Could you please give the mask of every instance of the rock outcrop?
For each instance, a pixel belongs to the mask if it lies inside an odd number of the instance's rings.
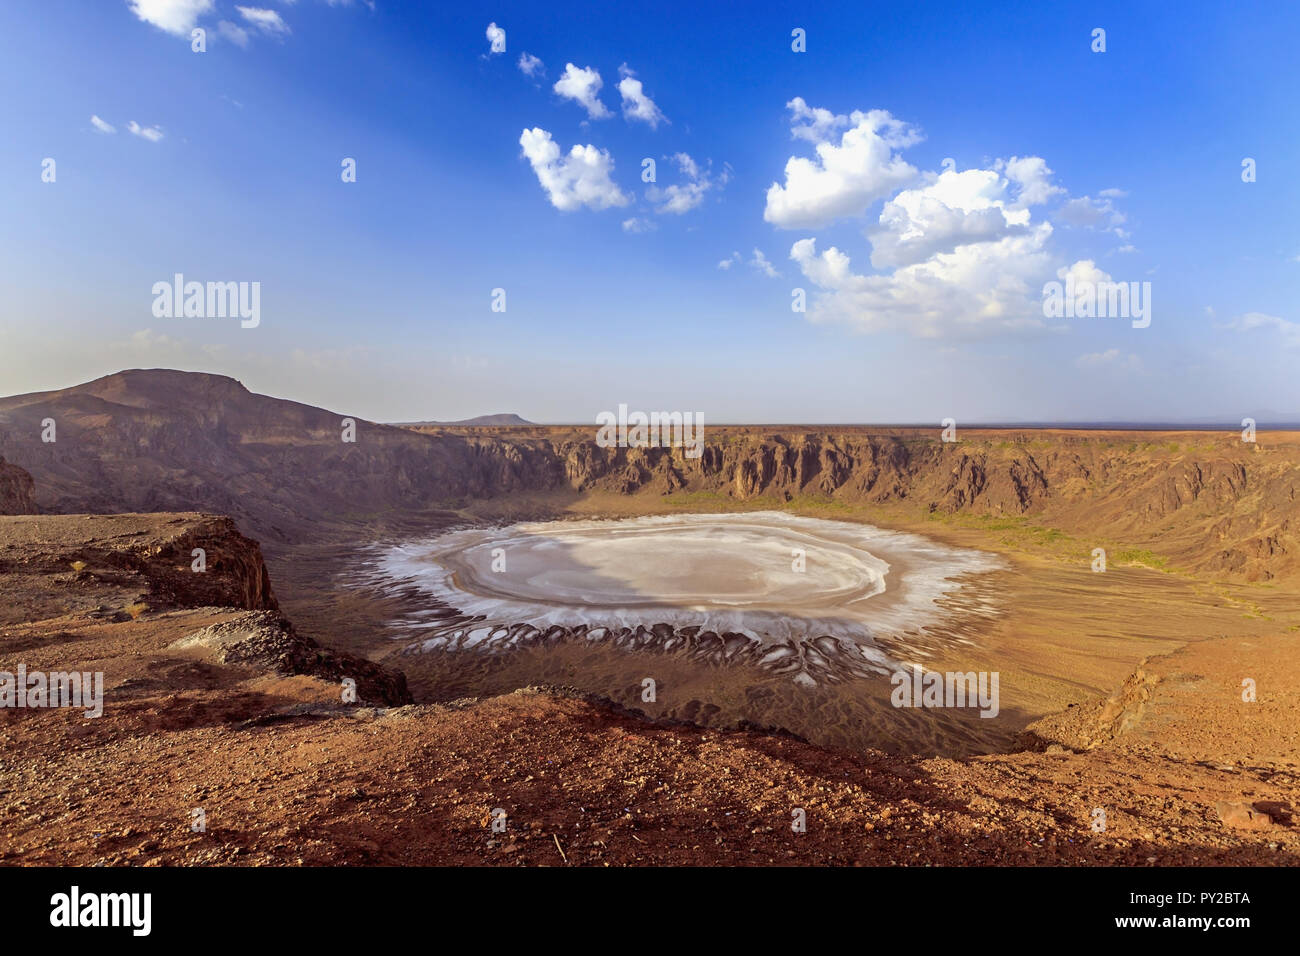
[[[358,704],[397,706],[413,702],[405,678],[401,673],[358,657],[324,648],[298,633],[290,621],[277,611],[254,611],[201,629],[172,645],[176,649],[201,648],[211,652],[214,658],[222,664],[244,664],[265,668],[282,675],[307,675],[333,682],[354,681]]]
[[[83,628],[95,628],[96,638],[122,654],[138,653],[160,667],[166,651],[200,651],[218,665],[242,665],[279,676],[309,676],[331,683],[354,679],[360,703],[390,706],[412,702],[404,675],[364,658],[326,648],[298,632],[280,612],[258,543],[241,534],[229,517],[195,514],[10,516],[0,519],[0,580],[4,585],[0,607],[0,625],[28,626],[49,636],[38,643],[50,651]],[[155,647],[155,642],[178,628],[185,637]],[[341,702],[340,692],[328,691]]]
[[[33,489],[33,480],[30,474],[21,468],[6,462],[4,458],[0,456],[0,515],[36,514],[36,507]]]

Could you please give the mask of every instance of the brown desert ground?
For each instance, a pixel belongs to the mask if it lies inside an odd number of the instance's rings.
[[[599,449],[589,428],[360,425],[357,444],[339,443],[338,414],[252,394],[223,377],[161,371],[125,373],[65,391],[0,400],[0,540],[0,669],[104,671],[105,714],[5,708],[0,714],[0,862],[8,864],[966,864],[1295,864],[1300,845],[1294,820],[1300,770],[1300,536],[1300,433],[1261,432],[1253,445],[1236,433],[969,429],[947,446],[933,429],[714,427],[699,460],[672,449]],[[1000,670],[1003,712],[994,722],[895,711],[878,685],[849,681],[804,692],[746,665],[559,639],[505,655],[413,654],[394,626],[421,598],[375,587],[366,572],[374,548],[471,522],[770,509],[910,531],[1005,558],[989,585],[1000,612],[931,664],[935,669]],[[657,703],[638,696],[648,667],[660,682]],[[360,703],[341,702],[341,679],[356,680]],[[60,422],[57,443],[39,441],[44,418]],[[191,572],[192,548],[206,549],[207,573]],[[1095,547],[1110,556],[1104,575],[1089,567]],[[806,811],[807,833],[791,831],[794,810]],[[190,829],[197,808],[206,812],[206,832]],[[506,812],[505,833],[491,829],[495,809]]]

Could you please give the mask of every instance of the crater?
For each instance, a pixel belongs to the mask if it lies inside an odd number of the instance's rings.
[[[888,672],[903,664],[918,664],[945,644],[970,641],[968,619],[997,614],[996,598],[984,577],[1005,565],[993,554],[941,544],[919,535],[859,524],[770,512],[534,522],[462,529],[388,548],[379,555],[374,569],[387,588],[415,589],[426,605],[399,622],[406,633],[419,632],[409,650],[499,652],[523,645],[577,640],[608,642],[623,647],[681,652],[714,663],[746,661],[809,684]]]

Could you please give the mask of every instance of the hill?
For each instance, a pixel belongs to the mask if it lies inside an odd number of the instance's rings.
[[[529,426],[534,424],[513,413],[501,413],[477,416],[467,419],[452,421],[432,421],[392,423],[401,427],[510,427]]]

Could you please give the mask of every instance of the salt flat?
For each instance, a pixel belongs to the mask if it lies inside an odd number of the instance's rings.
[[[441,605],[452,606],[469,620],[449,626],[442,619],[409,621],[410,628],[431,630],[424,649],[486,649],[533,640],[550,628],[584,629],[589,639],[600,639],[626,629],[664,625],[673,630],[742,635],[765,652],[759,662],[780,666],[809,680],[807,669],[791,669],[781,649],[823,637],[835,638],[835,658],[847,644],[859,659],[844,662],[882,674],[898,664],[884,651],[884,641],[911,658],[927,657],[942,638],[937,625],[965,612],[993,615],[997,609],[983,596],[963,595],[972,578],[1005,567],[1000,557],[977,550],[946,545],[916,534],[772,511],[741,514],[689,514],[602,520],[566,520],[463,529],[391,548],[378,559],[377,569],[390,583],[414,584]]]

